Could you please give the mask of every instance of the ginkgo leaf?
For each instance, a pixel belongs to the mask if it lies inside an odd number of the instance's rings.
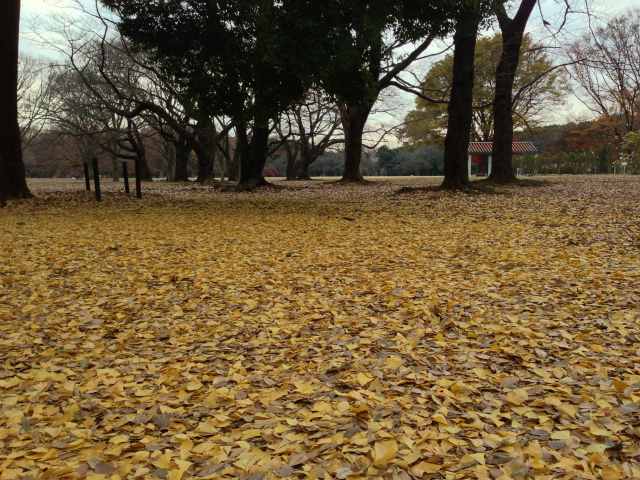
[[[506,396],[506,400],[511,404],[519,406],[524,404],[528,399],[529,395],[526,389],[516,389],[509,392]]]
[[[441,472],[443,468],[441,465],[431,463],[423,461],[411,467],[411,472],[418,477],[422,477],[426,474],[430,474],[437,473]]]
[[[373,459],[374,463],[377,467],[383,467],[387,465],[392,462],[395,458],[398,452],[398,445],[396,441],[392,439],[392,440],[379,441],[375,443],[372,454]]]
[[[139,388],[134,391],[134,395],[137,397],[148,397],[154,394],[153,390],[149,389],[141,388]]]
[[[186,471],[191,467],[192,463],[187,461],[181,460],[177,459],[179,460],[175,460],[176,467],[170,469],[167,475],[167,480],[182,480],[183,477]]]
[[[186,389],[191,392],[196,391],[202,388],[204,384],[196,380],[194,380],[186,384]]]
[[[562,441],[570,440],[571,436],[571,432],[567,431],[556,431],[551,433],[551,438],[555,440],[564,440]]]
[[[364,373],[361,372],[356,375],[356,379],[359,385],[363,387],[367,386],[367,385],[373,381],[373,377],[371,375]]]
[[[571,417],[575,417],[577,414],[578,409],[574,406],[566,403],[561,403],[555,407],[560,412],[566,415]]]
[[[385,361],[385,366],[389,368],[394,369],[400,368],[403,364],[402,359],[398,356],[389,356]]]
[[[129,436],[124,434],[120,434],[115,436],[110,439],[110,443],[116,444],[127,443],[129,440]]]
[[[312,383],[301,381],[295,381],[294,384],[298,392],[304,395],[310,395],[314,393],[315,391],[314,385]]]
[[[168,470],[171,468],[172,456],[170,452],[166,452],[153,460],[152,459],[152,464],[157,467],[163,469]]]

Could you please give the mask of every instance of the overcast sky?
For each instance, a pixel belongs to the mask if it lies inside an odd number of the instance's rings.
[[[23,52],[36,56],[49,56],[50,52],[43,51],[33,39],[33,32],[35,28],[41,30],[44,23],[54,15],[72,15],[77,14],[76,2],[81,1],[89,6],[93,5],[95,0],[22,0],[22,39],[21,48]],[[640,8],[640,0],[572,0],[578,9],[584,10],[585,2],[589,2],[592,13],[597,17],[605,19],[609,16],[620,14],[630,8]],[[588,114],[585,108],[574,99],[568,99],[566,108],[560,112],[554,113],[550,119],[552,123],[584,119]],[[579,14],[572,14],[561,34],[564,41],[581,36],[585,31],[587,24],[585,15]],[[552,25],[559,25],[563,12],[564,0],[541,0],[541,10],[545,19]],[[544,27],[541,19],[540,10],[536,12],[530,23],[528,31],[540,40],[549,39],[550,35],[549,29]],[[399,94],[393,102],[397,104],[398,118],[404,117],[405,113],[413,106],[413,98],[407,94]],[[417,65],[417,71],[421,73],[428,68],[428,64]]]

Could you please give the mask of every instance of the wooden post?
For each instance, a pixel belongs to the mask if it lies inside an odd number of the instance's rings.
[[[86,191],[91,191],[90,177],[89,166],[87,162],[84,162],[83,165],[84,169],[85,185]]]
[[[135,162],[135,175],[136,193],[136,197],[139,199],[143,198],[142,197],[141,182],[140,161],[138,157],[136,157]]]
[[[122,161],[122,171],[124,182],[125,192],[127,195],[130,194],[129,178],[128,171],[128,166],[126,161]]]
[[[99,202],[102,200],[100,182],[100,175],[99,170],[98,161],[95,156],[92,160],[92,164],[94,180],[95,194],[96,201]]]

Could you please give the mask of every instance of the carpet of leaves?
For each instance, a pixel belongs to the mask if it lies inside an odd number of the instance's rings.
[[[83,193],[42,191],[38,199],[0,210],[0,479],[359,479],[640,479],[640,178],[559,177],[537,187],[511,188],[483,194],[449,194],[433,191],[399,192],[396,184],[351,187],[326,184],[252,194],[227,194],[194,187],[155,186],[141,202],[110,192],[99,206]]]

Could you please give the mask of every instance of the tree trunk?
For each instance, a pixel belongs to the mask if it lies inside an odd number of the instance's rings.
[[[236,120],[235,124],[236,136],[236,141],[233,149],[233,153],[228,168],[227,176],[230,182],[231,181],[239,182],[240,176],[240,171],[244,162],[246,161],[245,158],[248,154],[248,148],[247,128],[246,123],[242,120]]]
[[[198,162],[198,172],[197,181],[202,183],[213,178],[213,161],[211,157],[210,152],[207,147],[201,151],[196,153],[197,158]]]
[[[269,130],[267,122],[256,121],[252,130],[252,138],[247,152],[241,156],[241,161],[240,176],[238,184],[240,189],[251,189],[268,184],[263,175],[263,171],[267,159]]]
[[[516,73],[520,59],[520,52],[526,25],[537,0],[523,0],[513,20],[508,18],[503,6],[499,6],[497,11],[500,27],[502,31],[502,52],[496,73],[496,83],[493,114],[494,118],[493,167],[490,178],[495,181],[504,183],[515,181],[513,162],[513,89]]]
[[[267,157],[269,150],[269,118],[256,100],[253,122],[253,127],[251,131],[251,142],[248,147],[244,147],[240,157],[240,177],[238,181],[238,188],[241,190],[250,190],[268,184],[264,177],[264,167],[267,162]],[[246,137],[243,141],[246,146]]]
[[[175,158],[175,167],[173,177],[173,181],[180,182],[185,182],[189,180],[188,166],[192,148],[188,141],[182,138],[179,138],[175,146],[176,157]]]
[[[363,131],[372,107],[364,102],[360,104],[343,104],[340,108],[341,117],[345,138],[345,164],[342,182],[363,182],[363,177],[360,171],[360,167],[363,149]]]
[[[237,155],[235,151],[231,159],[227,164],[226,169],[226,178],[230,181],[239,181],[240,157],[240,152],[241,151],[237,150]]]
[[[140,172],[139,170],[140,179],[146,181],[152,181],[153,177],[149,166],[145,148],[143,142],[136,142],[136,148],[135,146],[137,160],[139,166]]]
[[[513,141],[513,121],[512,94],[516,71],[518,66],[522,35],[513,34],[503,31],[503,50],[496,74],[496,85],[494,103],[494,123],[493,168],[490,179],[501,182],[510,182],[515,180],[512,145]]]
[[[6,200],[32,197],[26,182],[26,175],[23,160],[19,124],[18,126],[17,92],[20,0],[3,0],[0,4],[0,103],[0,111],[0,205]]]
[[[163,149],[164,171],[167,181],[174,181],[175,176],[176,160],[177,153],[176,142],[172,139],[167,138],[163,138],[161,141],[163,142]]]
[[[117,155],[111,155],[111,173],[112,181],[115,182],[119,182],[120,180],[120,170],[121,166],[120,161]]]
[[[152,181],[153,177],[147,160],[146,151],[142,150],[138,158],[140,163],[140,176],[142,180],[148,181]]]
[[[287,180],[289,181],[296,180],[297,176],[296,174],[297,168],[297,151],[292,151],[290,146],[287,149],[286,181]]]
[[[138,166],[140,170],[139,175],[141,180],[150,181],[152,180],[152,175],[147,161],[146,150],[143,137],[141,136],[137,126],[132,119],[127,119],[127,130],[128,140],[134,151],[137,158]]]
[[[237,128],[237,134],[236,153],[235,157],[237,160],[237,181],[239,185],[242,178],[246,173],[250,168],[250,147],[247,132],[246,125],[243,124]]]
[[[204,182],[213,179],[214,173],[214,166],[217,137],[217,133],[213,124],[210,118],[206,117],[199,124],[199,131],[198,138],[203,147],[201,151],[195,151],[198,159],[198,182]]]
[[[310,164],[311,165],[315,159],[305,156],[299,159],[298,166],[297,179],[302,180],[311,180],[309,173]]]
[[[468,148],[470,139],[473,113],[473,99],[475,52],[480,17],[478,9],[473,7],[468,7],[462,12],[457,20],[454,38],[454,53],[453,74],[451,96],[448,108],[448,124],[445,142],[445,153],[444,164],[445,176],[442,187],[452,189],[464,188],[469,185],[468,164]]]
[[[296,165],[296,178],[299,180],[310,180],[309,171],[309,167],[317,157],[317,155],[314,159],[314,151],[312,147],[308,138],[302,138],[299,147],[300,156],[299,154],[299,159]]]
[[[225,180],[237,180],[237,163],[235,155],[235,152],[232,153],[229,130],[227,131],[222,139],[220,144],[223,150],[222,159],[222,172],[221,179],[224,183]]]

